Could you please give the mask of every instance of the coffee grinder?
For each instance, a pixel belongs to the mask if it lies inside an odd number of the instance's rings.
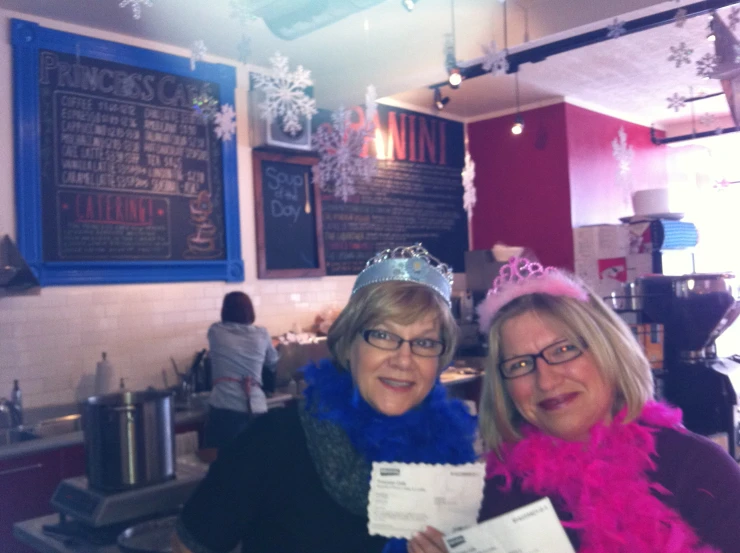
[[[662,323],[665,332],[663,386],[663,394],[666,401],[682,409],[685,426],[691,431],[704,435],[727,433],[729,454],[735,457],[737,438],[735,415],[740,389],[740,356],[734,355],[728,358],[717,357],[715,341],[733,322],[740,313],[740,302],[737,298],[734,274],[720,274],[691,274],[678,276],[654,275],[639,277],[637,283],[642,300],[642,318],[644,322]]]

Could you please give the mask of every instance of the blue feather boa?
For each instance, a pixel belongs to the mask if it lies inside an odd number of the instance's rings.
[[[444,386],[438,381],[421,404],[400,416],[388,416],[376,411],[363,399],[356,388],[349,372],[338,369],[330,360],[322,360],[319,365],[309,364],[304,370],[304,377],[309,386],[305,391],[306,407],[315,417],[333,422],[342,428],[355,448],[370,462],[440,463],[459,464],[473,462],[476,458],[473,446],[477,424],[476,417],[472,416],[461,401],[448,399]],[[390,539],[382,553],[406,553],[406,540]]]

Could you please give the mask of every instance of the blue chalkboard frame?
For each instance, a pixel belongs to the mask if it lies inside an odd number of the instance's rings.
[[[244,268],[241,254],[236,146],[236,139],[222,142],[224,225],[225,239],[225,259],[205,261],[147,261],[71,262],[45,261],[43,255],[41,209],[39,101],[38,78],[40,49],[80,55],[217,83],[220,89],[219,103],[235,105],[236,69],[228,65],[199,62],[193,72],[190,68],[190,59],[160,52],[46,28],[36,23],[18,19],[11,19],[11,39],[13,54],[13,82],[17,239],[20,251],[42,286],[224,280],[234,282],[244,281]]]

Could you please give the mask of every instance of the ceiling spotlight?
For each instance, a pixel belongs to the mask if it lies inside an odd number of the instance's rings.
[[[444,109],[447,104],[449,103],[450,99],[449,97],[443,97],[440,88],[435,88],[434,93],[434,104],[436,109],[440,111]]]
[[[419,0],[401,0],[401,4],[408,12],[412,12],[414,9]]]
[[[517,114],[514,125],[512,126],[511,130],[512,134],[517,135],[523,134],[522,133],[524,129],[524,122],[522,117],[521,114]]]
[[[448,83],[453,89],[457,89],[460,85],[463,79],[460,69],[457,67],[453,67],[449,70]]]

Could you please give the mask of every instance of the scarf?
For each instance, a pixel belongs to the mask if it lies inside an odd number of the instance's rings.
[[[470,414],[461,401],[448,399],[443,385],[438,381],[420,405],[399,416],[387,416],[377,411],[364,400],[356,388],[349,372],[338,369],[330,360],[322,360],[319,365],[309,364],[304,370],[304,377],[309,385],[305,391],[305,411],[320,423],[317,425],[326,436],[327,426],[340,428],[353,448],[367,464],[368,470],[361,473],[364,477],[362,482],[364,514],[367,514],[367,494],[369,490],[369,465],[373,462],[436,463],[462,464],[472,462],[476,459],[473,445],[477,424],[476,418]],[[406,540],[391,538],[386,545],[382,553],[406,552]]]
[[[656,402],[648,402],[638,420],[625,424],[626,409],[621,410],[610,425],[599,424],[592,428],[589,443],[568,442],[552,437],[529,425],[523,428],[521,442],[503,444],[500,458],[493,452],[487,456],[487,478],[504,477],[503,491],[510,490],[515,478],[519,481],[523,491],[543,496],[550,496],[572,515],[573,519],[562,524],[579,532],[581,539],[580,553],[717,553],[716,549],[702,544],[694,531],[676,511],[666,505],[651,492],[661,495],[671,494],[664,487],[649,480],[648,473],[656,469],[655,433],[661,428],[681,429],[681,411]]]

